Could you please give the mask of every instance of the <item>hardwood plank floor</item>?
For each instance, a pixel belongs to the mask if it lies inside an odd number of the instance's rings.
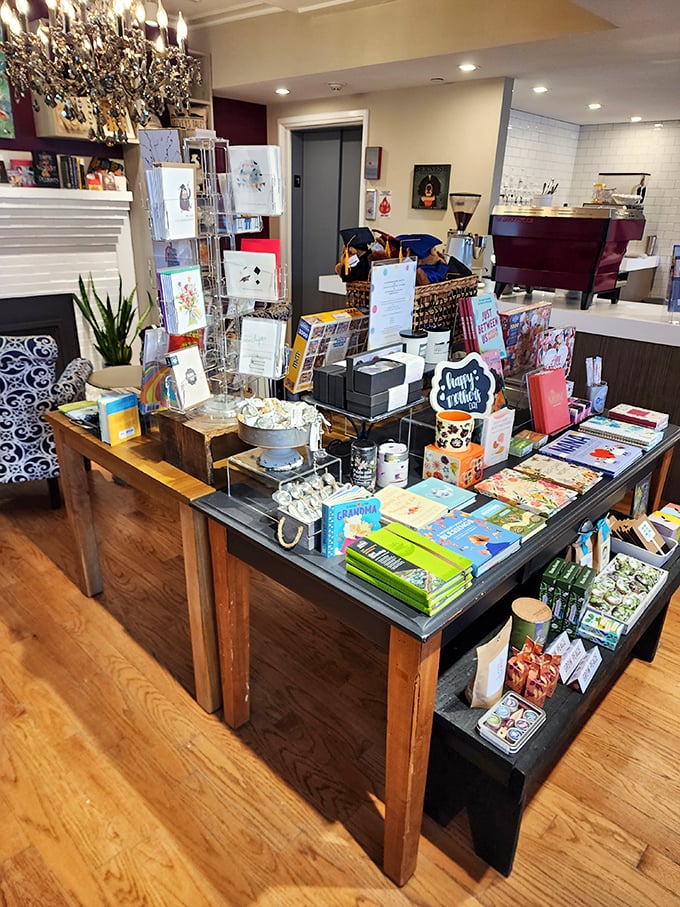
[[[633,662],[526,810],[513,874],[506,880],[474,855],[464,814],[444,829],[426,817],[416,875],[400,890],[375,866],[382,844],[386,661],[384,652],[369,652],[354,633],[272,582],[256,577],[252,598],[252,722],[235,733],[194,703],[180,535],[176,516],[94,467],[90,478],[106,590],[94,600],[84,597],[67,577],[75,574],[72,541],[64,512],[50,510],[46,486],[39,484],[0,489],[0,906],[148,905],[197,907],[395,905],[619,905],[680,905],[680,781],[676,714],[680,689],[680,596],[675,596],[655,663]]]

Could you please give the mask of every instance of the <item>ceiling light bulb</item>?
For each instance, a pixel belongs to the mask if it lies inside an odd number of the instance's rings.
[[[16,10],[17,8],[18,13],[24,16],[28,15],[29,10],[29,6],[27,0],[15,0]]]
[[[639,116],[632,116],[630,119],[631,122],[636,123],[641,121],[643,117]]]
[[[599,103],[590,103],[588,106],[590,110],[597,110],[601,109],[602,105]]]
[[[280,88],[275,89],[275,93],[282,96],[288,95],[290,92],[290,90],[284,87],[280,87]]]
[[[0,19],[4,24],[8,26],[11,21],[12,15],[12,11],[7,0],[4,0],[0,8]]]
[[[533,88],[533,92],[539,94],[546,93],[549,89],[545,86],[540,85]]]
[[[663,128],[664,123],[655,123],[654,126],[654,128]]]
[[[177,42],[179,46],[183,46],[188,36],[188,30],[186,22],[183,17],[181,10],[178,14],[178,18],[177,22],[176,31]]]
[[[161,0],[159,0],[157,7],[156,20],[158,24],[161,29],[167,29],[168,25],[168,17],[166,12],[162,4]]]
[[[156,50],[160,53],[164,53],[165,49],[165,43],[161,34],[159,34],[156,40],[155,44]]]
[[[478,68],[475,64],[471,63],[464,63],[460,64],[458,68],[463,72],[473,72]]]

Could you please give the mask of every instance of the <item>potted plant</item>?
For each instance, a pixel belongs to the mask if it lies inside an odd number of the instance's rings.
[[[91,273],[87,285],[79,275],[79,294],[73,294],[73,300],[94,333],[94,346],[101,355],[106,365],[126,365],[130,363],[132,355],[132,343],[139,333],[152,307],[152,301],[149,293],[149,306],[135,323],[136,310],[134,303],[136,287],[128,296],[124,296],[122,288],[122,278],[119,274],[118,306],[114,311],[108,292],[104,303],[96,291]]]

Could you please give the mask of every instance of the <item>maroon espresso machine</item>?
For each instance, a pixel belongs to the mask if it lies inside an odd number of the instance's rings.
[[[532,288],[556,288],[581,292],[581,309],[590,308],[594,294],[616,291],[620,265],[629,241],[641,239],[644,231],[645,219],[641,209],[621,206],[587,205],[582,207],[495,206],[491,214],[489,232],[492,236],[496,261],[495,270],[496,292],[499,297],[506,284],[517,284]],[[614,292],[611,297],[613,302],[618,301],[618,293]]]

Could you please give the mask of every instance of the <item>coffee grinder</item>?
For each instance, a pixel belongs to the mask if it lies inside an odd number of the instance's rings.
[[[448,239],[446,253],[447,257],[455,259],[471,271],[473,259],[475,252],[475,240],[485,241],[477,243],[477,259],[481,253],[486,242],[486,237],[481,237],[466,233],[466,229],[479,204],[482,194],[470,193],[450,193],[449,197],[457,229],[448,231]]]

